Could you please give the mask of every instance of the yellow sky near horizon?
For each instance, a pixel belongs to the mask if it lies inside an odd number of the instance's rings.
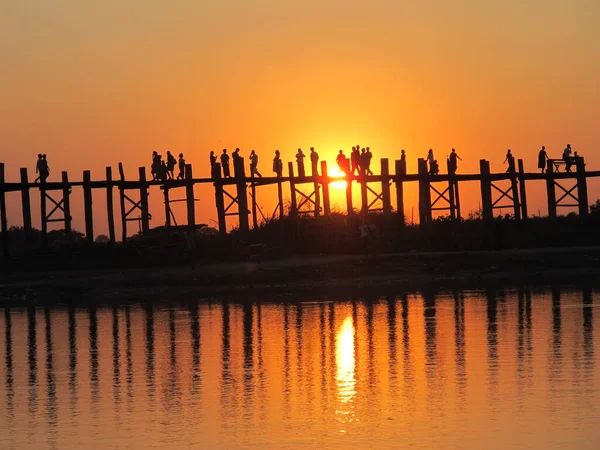
[[[135,176],[139,165],[149,166],[151,150],[183,152],[194,167],[194,176],[208,176],[208,150],[240,147],[245,157],[253,147],[260,153],[262,174],[270,174],[273,149],[281,149],[283,160],[292,160],[295,149],[314,146],[332,166],[336,152],[358,143],[372,147],[375,158],[396,158],[401,148],[407,149],[409,171],[416,171],[416,161],[432,146],[441,161],[453,146],[464,159],[459,171],[475,173],[480,158],[490,159],[493,171],[501,171],[507,147],[533,172],[539,147],[545,144],[551,156],[558,156],[568,142],[586,158],[589,169],[600,168],[600,157],[595,149],[600,141],[600,132],[595,122],[600,112],[600,94],[597,84],[600,73],[600,4],[592,0],[561,1],[380,1],[253,1],[203,2],[180,0],[168,5],[160,1],[101,2],[7,0],[0,18],[0,159],[6,166],[8,180],[17,180],[19,167],[35,168],[35,154],[47,153],[54,176],[66,169],[72,179],[79,179],[84,168],[92,170],[94,180],[103,177],[105,166],[124,162],[128,176]],[[199,187],[197,221],[209,223],[215,219],[212,190]],[[464,212],[478,207],[478,186],[468,186],[461,192]],[[545,199],[542,185],[530,188],[530,211],[544,208]],[[155,226],[164,221],[158,192],[151,197]],[[10,197],[9,220],[20,223],[19,204]],[[263,208],[273,211],[274,192],[265,191]],[[74,206],[74,227],[83,230],[83,217]],[[592,183],[590,199],[596,198]],[[101,198],[94,205],[101,210]],[[102,223],[95,230],[104,233]]]

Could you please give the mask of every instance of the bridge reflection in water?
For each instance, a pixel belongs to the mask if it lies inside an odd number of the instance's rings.
[[[556,287],[544,292],[527,289],[441,292],[340,300],[319,298],[302,301],[187,302],[162,304],[6,309],[0,315],[0,380],[0,395],[4,405],[0,414],[0,448],[152,448],[245,448],[253,445],[267,448],[328,446],[337,448],[417,446],[426,447],[500,448],[516,445],[532,448],[591,447],[600,440],[597,420],[600,415],[600,378],[597,374],[599,327],[594,308],[599,296],[590,288],[564,289]]]

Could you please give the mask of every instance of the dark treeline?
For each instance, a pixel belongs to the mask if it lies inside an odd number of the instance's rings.
[[[81,233],[73,231],[70,244],[66,244],[64,230],[48,232],[48,248],[40,251],[41,232],[35,229],[31,238],[26,240],[22,228],[13,227],[8,231],[11,257],[0,262],[3,270],[24,271],[28,270],[145,267],[179,264],[190,265],[237,261],[277,259],[294,256],[344,255],[355,254],[364,255],[419,251],[465,251],[592,246],[600,245],[600,201],[590,207],[590,214],[585,220],[573,213],[553,219],[535,217],[524,221],[516,221],[510,216],[499,217],[487,222],[477,215],[456,221],[442,216],[423,226],[403,224],[396,215],[371,214],[366,217],[358,214],[348,216],[335,213],[327,217],[311,217],[289,218],[268,222],[246,233],[235,230],[226,235],[219,235],[214,229],[206,228],[191,233],[183,227],[158,228],[145,235],[137,235],[125,242],[111,245],[100,240],[90,246]],[[366,226],[370,232],[363,232]]]

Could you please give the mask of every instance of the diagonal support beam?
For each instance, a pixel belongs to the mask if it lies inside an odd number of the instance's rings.
[[[568,196],[570,197],[577,202],[580,200],[571,193],[578,187],[578,184],[575,184],[572,188],[567,191],[562,185],[556,182],[555,181],[555,185],[559,187],[564,193],[556,202],[557,206],[564,199]]]
[[[500,201],[506,197],[511,200],[514,201],[514,199],[510,194],[511,187],[508,187],[505,191],[499,188],[495,185],[492,183],[490,183],[491,187],[498,191],[501,195],[500,197],[493,202],[492,206],[495,207]]]

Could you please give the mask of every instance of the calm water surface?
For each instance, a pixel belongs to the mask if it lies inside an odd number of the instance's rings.
[[[517,290],[404,295],[329,301],[319,298],[312,302],[196,302],[156,306],[138,305],[71,309],[64,307],[1,310],[0,317],[0,449],[20,449],[273,448],[439,448],[490,449],[530,448],[545,449],[600,449],[600,315],[597,292],[572,288],[540,292]]]

